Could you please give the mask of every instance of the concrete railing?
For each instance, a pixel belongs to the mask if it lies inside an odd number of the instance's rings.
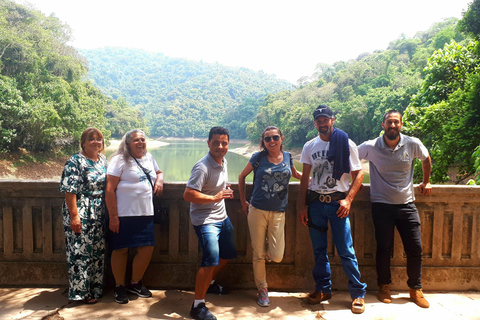
[[[0,286],[47,286],[66,285],[68,281],[65,257],[65,250],[61,208],[63,196],[58,190],[58,181],[0,181]],[[433,194],[427,197],[418,195],[416,203],[419,210],[422,223],[423,261],[423,282],[425,290],[480,290],[480,187],[462,186],[434,186]],[[169,225],[156,225],[156,248],[143,282],[152,287],[165,288],[193,288],[201,255],[196,236],[189,219],[189,204],[183,200],[184,183],[166,183],[163,199],[170,212]],[[296,218],[295,210],[299,185],[292,182],[289,192],[289,201],[286,217],[286,246],[284,260],[278,264],[267,264],[267,278],[270,288],[280,290],[312,290],[314,285],[311,273],[313,265],[313,253],[307,229]],[[375,252],[374,230],[370,212],[369,186],[365,185],[355,199],[351,213],[353,240],[363,279],[371,289],[376,289]],[[238,197],[238,185],[232,185],[237,198],[227,201],[227,211],[235,227],[238,257],[229,263],[224,271],[219,276],[223,283],[231,288],[254,288],[251,260],[252,252],[246,218],[242,212]],[[392,264],[393,289],[406,289],[406,259],[399,236],[396,232]],[[347,281],[329,232],[329,254],[331,258],[333,289],[347,289]]]

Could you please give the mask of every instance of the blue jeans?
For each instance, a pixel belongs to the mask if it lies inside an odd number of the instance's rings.
[[[348,285],[350,293],[352,299],[359,298],[364,298],[366,291],[366,284],[360,281],[360,274],[351,236],[350,222],[349,217],[344,218],[340,218],[335,214],[340,205],[335,201],[328,204],[315,200],[308,208],[310,221],[317,226],[327,228],[329,221],[332,230],[333,240],[342,263],[343,269],[349,280]],[[309,232],[314,252],[315,264],[313,271],[313,277],[316,284],[316,290],[325,293],[331,293],[331,273],[329,260],[327,252],[327,232],[322,232],[314,228],[310,227]]]
[[[372,203],[372,215],[375,228],[375,234],[377,245],[376,261],[377,275],[377,281],[379,285],[391,283],[390,260],[394,243],[394,228],[396,227],[401,237],[407,258],[407,273],[408,277],[407,284],[411,289],[422,289],[421,279],[422,257],[421,225],[418,211],[414,203],[397,205],[381,203]]]
[[[220,222],[201,225],[194,227],[196,233],[203,252],[201,264],[201,267],[205,267],[218,266],[219,262],[219,258],[224,259],[232,259],[237,257],[234,229],[229,217]]]

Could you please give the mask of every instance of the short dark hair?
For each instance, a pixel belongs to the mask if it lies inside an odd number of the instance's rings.
[[[229,133],[228,129],[227,129],[223,127],[217,126],[211,128],[209,133],[208,140],[211,141],[214,134],[224,135],[228,135],[227,136],[229,142]]]
[[[387,117],[394,113],[398,113],[400,116],[400,121],[402,121],[402,115],[400,111],[396,110],[392,110],[394,109],[390,110],[385,113],[383,117],[383,121],[381,122],[386,122],[384,121],[388,118]]]

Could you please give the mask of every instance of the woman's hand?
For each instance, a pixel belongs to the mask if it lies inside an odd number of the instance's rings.
[[[245,215],[248,216],[249,204],[249,202],[247,201],[245,201],[241,203],[242,207],[242,209]]]
[[[78,215],[73,216],[75,217],[71,217],[70,227],[73,232],[77,233],[81,233],[81,223],[80,219]]]
[[[154,190],[153,190],[155,195],[158,196],[162,195],[163,191],[164,176],[162,171],[160,170],[159,169],[156,173],[157,176],[155,182],[154,186]]]
[[[76,200],[76,194],[71,193],[66,191],[65,195],[65,199],[66,203],[70,216],[70,221],[71,219],[70,226],[71,230],[76,233],[81,233],[81,221],[79,216],[78,211]]]
[[[112,232],[117,233],[119,233],[119,220],[118,216],[110,216],[109,219],[109,228]]]
[[[163,182],[156,182],[154,186],[154,193],[157,197],[158,196],[162,195],[163,191]]]

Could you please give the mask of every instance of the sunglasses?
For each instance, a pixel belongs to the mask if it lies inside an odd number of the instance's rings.
[[[271,137],[270,136],[264,137],[264,141],[268,143],[269,142],[273,139],[275,141],[279,141],[280,137],[279,135],[275,135]]]

